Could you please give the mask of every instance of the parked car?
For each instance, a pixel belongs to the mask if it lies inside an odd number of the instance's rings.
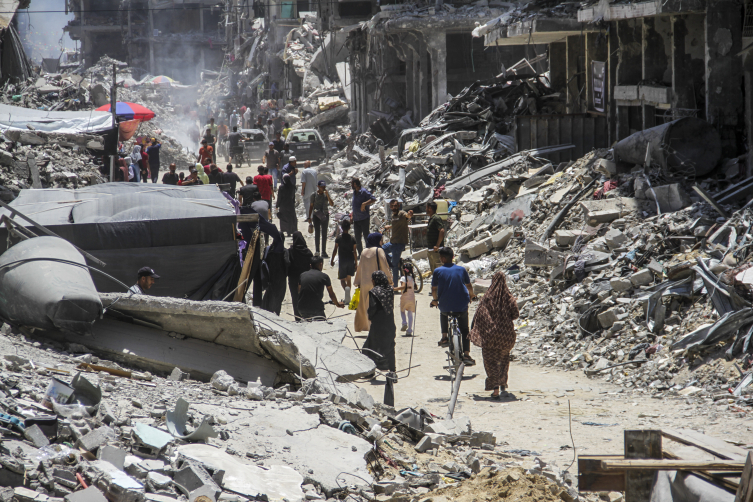
[[[323,161],[327,158],[324,142],[316,129],[302,129],[291,131],[286,138],[286,143],[289,147],[292,156],[293,154],[299,163],[308,160],[319,163]]]
[[[241,145],[243,146],[245,159],[249,162],[253,160],[261,159],[266,151],[268,150],[269,139],[264,131],[257,129],[240,129],[239,131],[242,135]]]

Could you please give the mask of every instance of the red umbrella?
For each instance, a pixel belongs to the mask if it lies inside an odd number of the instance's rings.
[[[116,104],[116,115],[122,119],[127,120],[134,120],[148,121],[155,117],[155,113],[144,106],[138,104],[118,101]],[[100,111],[111,112],[111,105],[107,104],[96,109],[96,111]]]

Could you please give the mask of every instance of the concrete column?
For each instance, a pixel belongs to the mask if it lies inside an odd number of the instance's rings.
[[[564,89],[567,82],[567,47],[566,42],[550,43],[549,46],[549,63],[550,79],[553,91],[554,90]]]
[[[405,103],[407,109],[412,111],[412,118],[416,124],[415,102],[414,95],[414,87],[415,75],[413,71],[414,69],[415,54],[412,49],[408,48],[405,51],[405,66],[406,70],[405,87],[405,94],[406,98]]]
[[[613,89],[616,84],[616,77],[617,73],[619,45],[616,27],[616,23],[612,23],[608,35],[608,52],[606,93],[607,91],[607,109],[609,129],[608,142],[612,145],[617,139],[617,125],[618,119],[616,101],[614,97]]]
[[[642,79],[642,21],[638,19],[631,19],[616,22],[617,27],[616,31],[619,50],[617,54],[618,60],[616,71],[616,85],[637,85]],[[618,140],[628,136],[642,124],[642,111],[639,107],[627,106],[618,106],[616,116],[616,135]]]
[[[704,14],[690,14],[673,16],[672,39],[672,108],[698,109],[696,92],[704,87],[705,65],[705,51]],[[705,110],[699,110],[698,117],[705,117]]]
[[[722,139],[723,155],[729,158],[738,154],[736,147],[737,143],[736,132],[740,120],[743,107],[742,84],[742,58],[736,55],[742,50],[742,5],[733,0],[709,0],[707,6],[705,28],[706,96],[706,120],[718,128]]]
[[[745,100],[745,126],[747,145],[753,145],[753,71],[747,70],[744,72]],[[753,176],[753,155],[748,155],[746,163],[746,177],[750,177]],[[746,58],[746,67],[751,66],[747,60],[752,59],[749,54]]]
[[[447,95],[447,58],[446,35],[444,31],[435,32],[427,36],[427,44],[431,58],[432,86],[432,98],[431,109],[434,109],[446,101]]]
[[[579,57],[584,53],[580,36],[575,35],[566,37],[566,69],[567,91],[567,113],[578,113],[583,111],[579,102],[579,98],[584,80],[583,75],[578,73],[582,70],[579,61]]]

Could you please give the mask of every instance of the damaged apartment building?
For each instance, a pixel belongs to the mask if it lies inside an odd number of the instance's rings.
[[[198,81],[203,70],[219,70],[223,64],[225,45],[225,9],[215,1],[205,0],[190,1],[166,0],[66,0],[66,9],[75,15],[65,28],[72,39],[80,41],[82,58],[86,67],[93,65],[104,55],[129,63],[135,74],[166,75],[185,84],[192,84]]]
[[[482,0],[470,3],[459,1],[420,6],[408,3],[381,2],[380,10],[367,21],[345,27],[353,92],[352,104],[358,129],[364,132],[376,118],[409,113],[413,125],[472,83],[501,75],[541,74],[546,71],[550,97],[560,103],[543,110],[530,109],[517,115],[508,133],[515,136],[518,150],[571,143],[577,146],[568,157],[576,158],[593,148],[606,147],[639,131],[666,124],[683,117],[697,117],[710,123],[720,136],[724,157],[741,156],[752,141],[753,91],[750,50],[753,45],[753,16],[751,5],[729,0],[716,0],[567,3],[555,5],[541,1],[511,3]]]

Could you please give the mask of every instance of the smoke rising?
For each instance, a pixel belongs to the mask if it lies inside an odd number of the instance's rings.
[[[18,30],[25,50],[28,56],[37,64],[41,63],[42,58],[58,58],[64,49],[76,49],[76,44],[63,29],[70,19],[74,18],[73,14],[65,15],[64,10],[64,0],[32,0],[29,9],[17,10],[15,17],[18,23]],[[59,12],[45,12],[47,11],[61,11]]]

